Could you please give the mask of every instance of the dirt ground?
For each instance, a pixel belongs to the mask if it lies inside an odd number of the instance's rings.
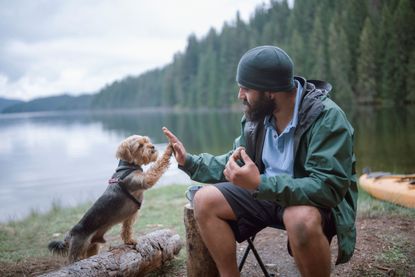
[[[409,220],[404,218],[392,217],[394,218],[383,217],[381,218],[359,218],[357,222],[357,242],[355,251],[353,256],[349,263],[336,266],[334,264],[337,254],[337,240],[334,238],[331,244],[332,262],[332,272],[331,276],[386,276],[415,276],[415,220]],[[294,276],[300,276],[293,259],[288,255],[286,243],[287,239],[285,232],[271,228],[267,228],[260,233],[255,240],[255,245],[261,257],[269,270],[268,272],[280,277],[285,276],[289,277]],[[244,267],[241,275],[245,277],[252,276],[263,276],[261,269],[251,253],[247,263]],[[243,252],[244,247],[239,247],[239,252]]]
[[[373,218],[359,218],[357,222],[357,246],[353,257],[349,263],[341,265],[333,266],[337,253],[337,241],[334,239],[331,245],[332,257],[332,276],[415,276],[415,220],[398,217],[384,217]],[[255,241],[255,245],[269,272],[275,276],[299,276],[293,260],[287,252],[286,247],[287,238],[285,232],[271,228],[267,228],[259,233]],[[15,264],[0,263],[0,276],[35,276],[58,268],[64,264],[64,259],[57,257],[32,258]],[[242,277],[264,276],[252,253],[250,253],[241,275]],[[155,275],[157,276],[185,276],[185,264],[181,268],[176,266],[168,266]],[[246,246],[245,243],[238,245],[238,256],[241,257]]]

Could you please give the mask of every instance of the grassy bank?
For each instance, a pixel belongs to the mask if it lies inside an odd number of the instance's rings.
[[[50,255],[47,249],[47,245],[50,240],[59,239],[63,239],[64,235],[74,224],[78,222],[85,212],[91,206],[91,202],[75,208],[62,208],[56,203],[51,211],[45,214],[32,213],[29,217],[21,221],[12,222],[5,224],[0,224],[0,262],[15,262],[30,257],[37,257]],[[151,190],[146,192],[144,201],[140,216],[134,226],[135,234],[140,235],[156,229],[167,228],[174,229],[183,239],[184,235],[184,227],[182,223],[183,208],[187,201],[184,196],[186,186],[180,185],[174,185]],[[107,240],[111,243],[116,244],[122,242],[119,238],[120,230],[120,224],[111,230],[106,236]]]
[[[359,189],[358,204],[358,216],[363,217],[375,217],[387,215],[390,216],[400,216],[404,217],[415,218],[415,209],[406,208],[388,202],[380,201],[372,197],[362,189]]]
[[[19,263],[28,259],[47,257],[51,256],[47,249],[48,241],[56,239],[63,239],[64,234],[79,220],[92,203],[88,203],[75,208],[62,208],[56,203],[51,211],[46,214],[33,213],[27,218],[23,220],[0,225],[0,266]],[[145,200],[139,218],[134,227],[136,237],[156,229],[168,228],[173,229],[183,238],[185,238],[183,222],[183,208],[187,201],[184,196],[186,186],[180,185],[174,185],[146,191]],[[358,206],[359,217],[374,218],[385,216],[396,216],[415,219],[415,209],[408,209],[374,199],[361,190],[359,197]],[[392,247],[380,252],[378,258],[388,263],[393,263],[395,259],[405,259],[401,256],[406,255],[405,247],[397,237]],[[179,257],[164,270],[183,270],[186,257],[185,249],[181,250]],[[105,246],[120,244],[119,232],[121,226],[116,226],[105,236],[108,242]]]

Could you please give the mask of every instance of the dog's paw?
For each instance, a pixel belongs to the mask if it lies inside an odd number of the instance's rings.
[[[133,239],[128,239],[124,241],[125,244],[130,245],[136,245],[137,243],[137,241]]]
[[[173,144],[169,143],[165,150],[165,154],[166,156],[170,156],[172,155],[174,150],[172,145]]]

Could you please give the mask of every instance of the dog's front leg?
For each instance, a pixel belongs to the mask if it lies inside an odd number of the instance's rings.
[[[161,157],[160,157],[148,171],[144,172],[136,172],[129,183],[129,187],[131,191],[135,191],[141,189],[147,189],[153,186],[167,169],[169,165],[169,161],[173,151],[170,143]]]
[[[121,237],[125,244],[136,244],[137,242],[133,237],[133,230],[132,226],[134,223],[139,212],[137,211],[129,217],[124,221],[123,220],[122,228]]]
[[[148,171],[144,173],[144,185],[148,188],[152,187],[159,179],[166,170],[168,169],[169,165],[170,158],[173,152],[173,149],[170,143],[166,148],[163,154],[151,167]]]

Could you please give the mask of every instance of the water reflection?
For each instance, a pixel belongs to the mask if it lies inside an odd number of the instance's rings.
[[[240,129],[239,125],[241,114],[234,112],[188,112],[184,113],[140,113],[108,114],[102,114],[90,115],[91,119],[102,122],[104,130],[114,131],[123,136],[136,132],[150,136],[155,142],[163,142],[167,141],[161,130],[164,125],[172,131],[182,140],[186,147],[191,152],[196,152],[207,151],[215,154],[219,154],[229,149],[232,145],[234,138],[239,135]]]
[[[363,107],[350,113],[353,125],[356,131],[355,144],[355,149],[358,161],[358,167],[360,173],[362,168],[369,167],[373,170],[407,174],[415,172],[415,112],[413,107],[394,107],[378,109],[367,107]]]
[[[215,154],[225,153],[231,148],[234,140],[240,133],[240,112],[221,112],[147,113],[130,111],[119,113],[48,113],[8,115],[0,115],[0,182],[0,221],[6,220],[12,216],[20,217],[27,214],[32,209],[47,210],[55,199],[65,205],[71,205],[97,198],[105,188],[107,180],[112,173],[117,163],[114,156],[115,148],[123,138],[135,133],[148,135],[160,150],[164,148],[167,141],[161,131],[162,126],[168,127],[182,140],[188,151],[192,153],[209,152]],[[363,167],[370,167],[374,170],[390,171],[398,173],[414,173],[415,137],[414,110],[410,108],[398,108],[376,109],[365,107],[358,109],[351,109],[346,112],[356,130],[355,149],[359,174]],[[162,185],[176,183],[190,184],[188,177],[177,169],[177,164],[173,164],[160,182]]]

